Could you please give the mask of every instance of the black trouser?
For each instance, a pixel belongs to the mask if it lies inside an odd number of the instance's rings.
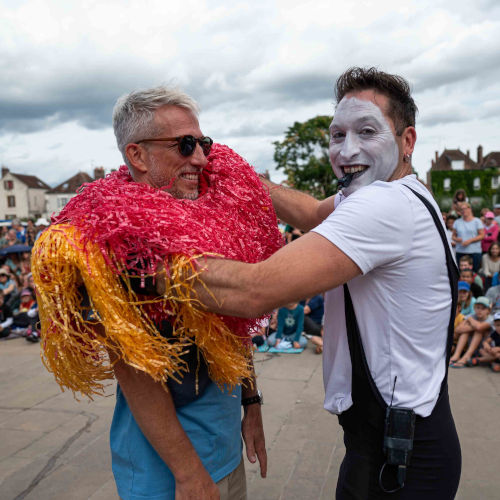
[[[340,468],[336,494],[336,500],[376,500],[380,499],[403,500],[450,500],[454,498],[458,487],[461,470],[461,450],[450,407],[447,392],[440,397],[431,415],[427,418],[417,417],[411,462],[408,468],[404,487],[393,493],[384,493],[379,486],[379,473],[385,461],[382,451],[381,443],[376,444],[370,437],[352,434],[347,430],[344,434],[344,441],[346,448],[346,454]],[[384,488],[388,490],[396,488],[395,470],[387,465],[382,476]]]
[[[304,330],[307,334],[315,336],[321,336],[321,325],[317,323],[308,316],[304,316]]]

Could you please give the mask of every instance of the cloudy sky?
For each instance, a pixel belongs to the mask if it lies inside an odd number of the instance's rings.
[[[343,1],[203,0],[144,0],[140,1],[108,0],[0,0],[0,163],[19,173],[34,174],[53,186],[79,171],[91,172],[95,165],[113,169],[122,163],[110,124],[112,108],[117,97],[134,89],[165,83],[176,83],[198,100],[202,108],[201,125],[204,133],[228,145],[247,158],[260,172],[268,168],[276,181],[281,177],[274,172],[272,141],[279,140],[293,122],[306,120],[319,114],[333,114],[333,85],[336,78],[349,66],[373,66],[405,76],[411,83],[420,112],[417,123],[418,140],[413,160],[418,173],[424,177],[436,150],[460,147],[475,159],[477,146],[482,143],[485,153],[500,149],[500,2],[496,0]]]

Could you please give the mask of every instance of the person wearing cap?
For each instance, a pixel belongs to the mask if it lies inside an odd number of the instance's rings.
[[[495,216],[493,212],[489,211],[484,214],[484,237],[481,241],[481,248],[483,253],[488,252],[489,249],[492,243],[497,241],[499,232],[499,226],[495,220]]]
[[[474,272],[477,272],[480,266],[482,253],[481,252],[481,241],[484,237],[484,226],[479,218],[474,217],[471,206],[467,201],[460,204],[460,211],[461,217],[454,222],[452,240],[456,245],[456,258],[458,262],[464,254],[472,255],[473,261],[473,266]]]
[[[479,356],[472,358],[469,364],[472,366],[476,366],[488,363],[493,372],[500,373],[500,312],[498,312],[493,315],[494,328],[488,337],[483,341],[479,350]]]
[[[458,281],[458,304],[460,307],[460,312],[465,316],[473,315],[474,309],[473,309],[476,299],[473,297],[470,284],[465,281]]]
[[[36,233],[35,241],[38,239],[41,234],[50,224],[50,222],[46,219],[42,217],[36,221],[35,225],[38,230],[37,235]]]
[[[454,352],[450,359],[450,366],[454,368],[461,368],[470,365],[473,354],[479,346],[486,335],[490,333],[493,327],[493,318],[490,313],[491,309],[491,304],[489,299],[485,296],[477,297],[474,307],[474,314],[466,318],[456,329],[456,333],[458,336],[457,344]]]

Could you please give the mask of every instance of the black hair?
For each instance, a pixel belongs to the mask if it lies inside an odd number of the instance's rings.
[[[393,120],[397,136],[401,135],[406,127],[415,126],[415,119],[418,109],[411,95],[411,91],[409,83],[401,76],[389,74],[378,70],[374,67],[369,68],[353,67],[343,73],[337,80],[335,88],[335,96],[338,104],[346,94],[352,92],[372,89],[381,94],[386,96],[389,100],[389,108],[386,113]]]

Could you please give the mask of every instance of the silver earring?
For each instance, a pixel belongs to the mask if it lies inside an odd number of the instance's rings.
[[[403,162],[408,163],[410,163],[411,158],[410,154],[404,154],[403,158]]]

